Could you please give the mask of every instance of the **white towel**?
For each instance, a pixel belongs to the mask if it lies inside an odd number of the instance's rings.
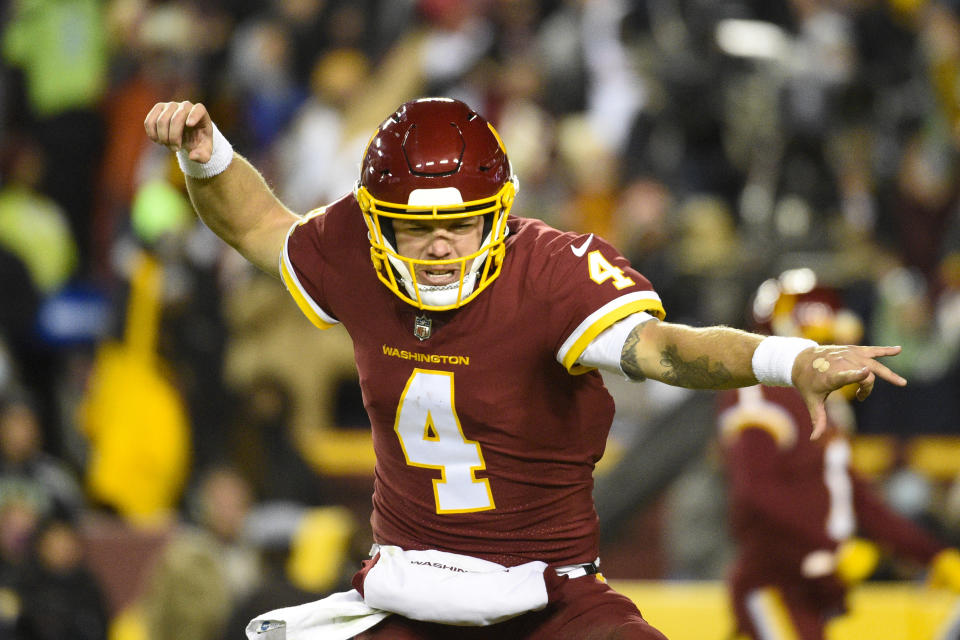
[[[546,562],[534,561],[510,568],[478,558],[433,550],[421,551],[407,551],[394,546],[379,546],[379,559],[367,575],[363,584],[364,599],[367,605],[399,614],[412,619],[462,626],[483,626],[503,621],[526,612],[543,609],[548,604],[548,593],[544,577]]]
[[[371,627],[393,613],[412,619],[458,626],[484,626],[503,621],[527,612],[543,609],[548,603],[548,592],[544,576],[547,563],[535,561],[508,568],[499,564],[468,556],[438,551],[406,551],[396,546],[378,546],[379,557],[363,581],[363,597],[356,590],[340,593],[306,604],[274,610],[257,617],[246,626],[248,640],[346,640]]]

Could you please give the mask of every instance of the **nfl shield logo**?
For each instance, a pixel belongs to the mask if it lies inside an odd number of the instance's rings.
[[[418,339],[422,341],[427,339],[431,336],[432,322],[430,318],[423,316],[417,316],[415,320],[414,329],[414,334]]]

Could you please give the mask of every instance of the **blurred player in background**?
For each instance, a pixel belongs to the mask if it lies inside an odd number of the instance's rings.
[[[930,568],[929,583],[960,591],[960,555],[908,520],[891,511],[851,467],[850,435],[855,421],[844,390],[827,398],[828,435],[814,440],[809,414],[795,389],[759,385],[721,392],[719,399],[719,436],[723,447],[730,490],[730,524],[739,551],[728,581],[739,636],[760,640],[779,638],[822,640],[827,621],[846,612],[845,597],[849,587],[868,577],[878,562],[880,549]],[[808,338],[823,344],[835,342],[857,344],[864,333],[860,319],[843,305],[838,291],[820,285],[811,269],[793,269],[761,284],[754,299],[752,313],[759,333]]]

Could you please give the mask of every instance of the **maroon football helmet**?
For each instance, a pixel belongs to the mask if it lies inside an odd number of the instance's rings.
[[[492,125],[463,102],[445,98],[426,98],[405,103],[382,123],[369,142],[363,158],[355,195],[368,226],[372,260],[380,280],[401,299],[419,308],[430,310],[445,310],[460,307],[474,298],[499,275],[503,259],[507,217],[516,191],[516,181],[502,141]],[[392,220],[428,218],[434,220],[457,219],[483,215],[483,239],[478,250],[468,256],[445,260],[429,260],[404,257],[397,252]],[[428,286],[417,282],[415,268],[419,265],[459,269],[459,282],[443,286]]]

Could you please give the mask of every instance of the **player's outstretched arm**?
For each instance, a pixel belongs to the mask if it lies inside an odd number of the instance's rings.
[[[257,170],[242,157],[234,153],[228,142],[218,133],[203,103],[182,102],[159,102],[149,112],[144,122],[146,134],[152,141],[165,146],[178,153],[185,172],[188,191],[195,210],[207,226],[259,268],[278,277],[279,259],[287,231],[297,218],[274,195]]]
[[[759,380],[754,356],[765,336],[726,327],[695,328],[683,325],[651,320],[636,327],[625,342],[621,356],[621,366],[628,375],[638,379],[651,378],[676,386],[701,389],[724,389],[748,386],[762,382],[770,384],[773,377],[761,371]],[[858,384],[857,398],[863,401],[871,392],[877,377],[899,386],[906,385],[906,380],[879,362],[877,358],[896,355],[901,347],[845,346],[818,346],[814,343],[793,342],[787,344],[796,348],[781,355],[774,350],[774,359],[779,358],[784,365],[779,384],[795,386],[804,398],[814,426],[813,437],[819,437],[826,428],[825,398],[833,391],[850,384]],[[782,344],[774,342],[764,346]]]

